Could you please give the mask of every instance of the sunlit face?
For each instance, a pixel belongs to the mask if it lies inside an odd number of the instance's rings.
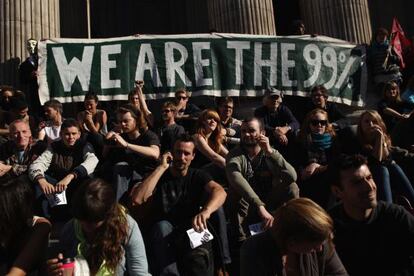
[[[177,141],[174,146],[173,151],[173,161],[172,165],[174,169],[178,171],[182,171],[188,169],[193,159],[194,159],[195,153],[194,154],[195,147],[194,143],[190,142],[187,142]]]
[[[369,209],[375,207],[377,204],[377,198],[376,196],[377,188],[372,175],[367,165],[363,165],[357,169],[352,168],[347,170],[342,171],[340,175],[340,187],[333,186],[334,192],[342,201],[345,206],[349,206],[363,210]]]
[[[271,95],[273,96],[266,96],[265,100],[265,104],[267,108],[271,110],[275,110],[279,107],[282,102],[282,98],[280,96],[276,95]]]
[[[118,113],[118,122],[120,123],[121,127],[123,133],[130,133],[136,130],[137,128],[137,123],[136,119],[132,116],[130,112],[125,112],[127,113]]]
[[[86,110],[92,113],[93,114],[97,113],[96,112],[97,107],[97,103],[94,99],[91,99],[84,101],[84,105],[85,109]]]
[[[301,254],[305,254],[315,252],[321,252],[323,249],[323,245],[324,241],[300,241],[302,242],[297,241],[293,241],[288,243],[287,250],[292,253]]]
[[[376,118],[375,117],[368,113],[365,113],[361,119],[361,124],[360,122],[361,129],[363,134],[371,134],[371,133],[375,128],[375,126],[378,126],[378,122]]]
[[[209,131],[209,133],[214,131],[217,127],[218,123],[213,117],[211,117],[207,118],[207,119],[203,121],[204,128],[208,133]]]
[[[57,110],[51,107],[45,107],[44,110],[45,117],[49,120],[53,120],[57,118],[59,113]]]
[[[62,130],[61,131],[61,136],[63,141],[66,146],[70,147],[75,145],[77,141],[78,140],[79,140],[81,136],[81,132],[80,131],[77,127],[73,126],[71,127],[66,128]]]
[[[320,108],[325,108],[326,104],[326,99],[324,95],[321,91],[316,91],[311,94],[311,99],[314,105]]]
[[[134,106],[138,106],[140,105],[139,102],[139,96],[136,94],[135,94],[131,96],[130,101]]]
[[[11,127],[10,132],[10,138],[19,149],[25,149],[30,143],[32,138],[31,137],[31,132],[30,128],[28,124],[23,122],[17,122]]]
[[[311,132],[317,134],[323,134],[326,132],[327,124],[328,123],[326,115],[318,112],[319,113],[314,114],[311,118],[309,126]]]
[[[162,109],[162,118],[164,121],[168,121],[173,118],[174,118],[174,110],[168,107],[166,107]]]
[[[180,92],[182,93],[178,93],[175,98],[177,103],[180,105],[184,105],[185,106],[187,104],[188,98],[187,94],[184,92]]]
[[[219,115],[221,119],[226,119],[231,117],[233,113],[234,105],[232,102],[227,102],[229,103],[224,103],[222,104],[218,107]]]
[[[252,121],[245,123],[244,121],[241,126],[241,144],[244,146],[254,146],[258,144],[257,140],[258,138],[263,132],[260,131],[260,125],[258,121],[256,120],[250,120]]]

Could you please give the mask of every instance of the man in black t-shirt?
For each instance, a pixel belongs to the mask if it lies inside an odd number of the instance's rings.
[[[226,195],[224,189],[217,183],[213,181],[209,175],[200,170],[189,167],[195,155],[195,146],[191,136],[183,135],[174,143],[173,153],[167,152],[162,157],[161,164],[140,184],[135,187],[132,192],[132,200],[134,205],[140,205],[146,202],[152,195],[154,205],[159,208],[154,215],[156,222],[150,233],[151,261],[153,271],[155,275],[179,275],[178,271],[184,275],[213,275],[213,268],[210,242],[194,249],[189,249],[189,240],[185,237],[186,231],[192,227],[199,233],[207,228],[207,221],[213,212],[223,205]],[[207,252],[206,262],[200,264],[196,259]],[[171,245],[172,241],[176,246]]]
[[[362,155],[344,156],[339,158],[336,164],[332,168],[333,184],[332,189],[335,195],[342,200],[342,204],[333,208],[330,213],[334,221],[334,242],[339,256],[350,275],[414,275],[413,259],[414,255],[414,216],[398,205],[377,201],[376,194],[376,185],[367,164],[367,160]]]

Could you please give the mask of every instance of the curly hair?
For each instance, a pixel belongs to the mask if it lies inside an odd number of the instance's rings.
[[[80,186],[73,199],[73,215],[77,220],[95,223],[103,221],[103,223],[97,230],[92,240],[88,240],[88,245],[85,249],[84,255],[92,272],[96,274],[104,260],[107,267],[111,271],[116,271],[116,267],[120,262],[124,254],[123,244],[127,241],[128,233],[128,227],[126,215],[126,210],[116,202],[115,194],[112,187],[106,182],[101,179],[93,179],[87,181]]]
[[[331,123],[329,122],[328,113],[322,109],[316,108],[311,111],[306,115],[301,128],[298,134],[298,140],[304,144],[310,143],[312,142],[311,137],[311,133],[310,124],[313,117],[318,113],[324,115],[327,121],[327,125],[325,131],[325,133],[331,134],[331,138],[332,137],[336,136],[336,133]]]
[[[195,132],[200,135],[208,140],[208,144],[215,152],[219,151],[224,139],[224,135],[222,133],[222,127],[220,122],[220,118],[217,112],[211,109],[207,109],[202,112],[199,117],[196,126],[196,130]],[[208,119],[213,119],[217,122],[217,126],[213,132],[212,132],[210,137],[207,139],[206,134],[206,130],[204,124]]]
[[[387,131],[387,128],[382,118],[378,112],[374,110],[368,110],[364,112],[360,116],[357,129],[357,136],[359,140],[363,147],[370,149],[373,147],[372,143],[367,135],[362,129],[362,122],[364,117],[368,115],[372,116],[375,123],[378,124],[383,132],[385,137],[385,143],[386,141],[388,147],[392,146],[391,145],[391,139]]]

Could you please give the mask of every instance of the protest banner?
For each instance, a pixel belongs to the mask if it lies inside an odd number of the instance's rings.
[[[41,41],[39,45],[39,95],[42,103],[52,98],[65,102],[80,102],[88,91],[95,91],[101,100],[125,100],[129,91],[133,90],[135,80],[145,80],[144,92],[147,99],[159,99],[174,96],[174,90],[185,88],[192,92],[192,96],[206,95],[213,96],[262,96],[268,87],[284,91],[287,95],[307,96],[313,86],[322,84],[330,91],[329,100],[361,107],[366,89],[365,49],[344,41],[323,36],[290,36],[286,37],[213,33],[209,34],[175,35],[145,35],[105,39],[57,39]]]

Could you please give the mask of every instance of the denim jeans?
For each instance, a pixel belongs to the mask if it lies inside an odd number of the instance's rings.
[[[401,194],[405,196],[410,202],[414,203],[414,190],[409,180],[402,169],[397,163],[393,161],[389,164],[385,165],[376,165],[370,166],[370,168],[377,186],[378,194],[379,199],[383,200],[387,202],[392,203],[392,191],[398,190]]]

